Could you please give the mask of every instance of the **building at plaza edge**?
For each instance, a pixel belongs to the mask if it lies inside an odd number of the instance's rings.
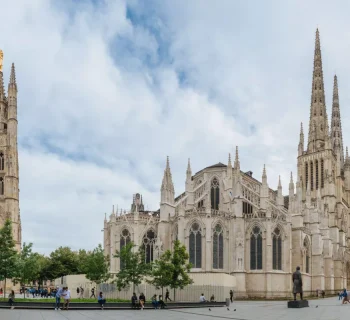
[[[209,166],[194,174],[189,160],[186,172],[185,191],[178,196],[175,195],[169,159],[167,159],[160,194],[160,210],[146,212],[141,194],[134,195],[130,212],[113,212],[104,222],[104,252],[110,256],[111,272],[116,273],[120,268],[120,261],[112,255],[130,240],[145,250],[147,263],[154,260],[166,250],[172,248],[173,241],[177,239],[186,246],[193,267],[191,273],[195,278],[195,284],[220,283],[220,279],[229,277],[239,296],[280,296],[292,291],[291,276],[297,265],[301,267],[304,291],[325,290],[340,290],[347,285],[347,272],[350,268],[348,248],[349,227],[348,223],[350,196],[350,159],[347,149],[344,154],[338,87],[338,79],[334,75],[333,98],[330,124],[326,110],[319,30],[316,34],[309,123],[306,134],[301,124],[297,156],[297,171],[290,176],[289,189],[284,194],[279,180],[277,190],[270,188],[267,171],[263,166],[261,179],[241,170],[238,147],[233,160],[229,155],[227,164],[219,163]]]

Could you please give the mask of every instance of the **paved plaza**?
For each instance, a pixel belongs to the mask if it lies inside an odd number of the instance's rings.
[[[234,302],[228,311],[226,307],[213,308],[210,310],[205,308],[195,309],[167,310],[132,310],[110,311],[106,310],[100,311],[76,311],[20,310],[0,310],[0,319],[3,320],[70,320],[80,320],[103,319],[112,320],[116,319],[143,320],[147,317],[147,319],[162,320],[166,319],[168,320],[193,319],[193,320],[210,318],[240,320],[288,320],[303,319],[312,320],[321,319],[328,320],[347,319],[350,313],[350,304],[341,305],[337,297],[324,299],[314,300],[309,301],[310,308],[296,309],[288,309],[286,301],[281,302],[277,301],[267,302]]]

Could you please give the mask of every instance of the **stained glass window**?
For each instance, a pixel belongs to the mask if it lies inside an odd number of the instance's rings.
[[[211,187],[211,208],[215,210],[219,210],[219,201],[220,193],[219,182],[217,178],[215,178],[212,180]]]
[[[155,238],[156,238],[155,234],[153,230],[148,230],[146,234],[144,235],[143,239],[143,243],[142,245],[145,251],[145,262],[148,263],[152,262],[154,259],[154,250]]]
[[[194,222],[196,223],[193,223],[190,229],[189,242],[189,246],[190,264],[191,262],[193,268],[201,268],[202,256],[201,258],[202,248],[201,229],[198,223]]]
[[[251,234],[250,243],[250,269],[253,270],[261,270],[262,268],[262,236],[260,228],[256,226],[257,227],[254,227]]]
[[[214,229],[213,234],[213,269],[223,269],[223,230],[221,226],[222,225],[217,224]]]
[[[129,243],[130,243],[131,239],[131,235],[128,229],[123,229],[120,236],[120,250]],[[124,265],[122,261],[120,261],[120,269],[123,269],[124,267]]]
[[[273,269],[276,270],[282,270],[282,242],[280,230],[277,227],[274,231],[272,241],[273,239]]]

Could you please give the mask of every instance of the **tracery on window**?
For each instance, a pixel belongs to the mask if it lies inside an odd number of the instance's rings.
[[[217,224],[214,229],[213,232],[213,269],[223,269],[223,229],[221,225]]]
[[[189,260],[192,265],[193,268],[201,268],[202,258],[202,233],[200,225],[196,222],[194,222],[191,227],[190,229],[189,236]]]
[[[211,183],[211,208],[215,210],[219,210],[219,201],[220,193],[219,182],[217,178],[214,178]]]
[[[127,244],[131,242],[131,235],[128,229],[123,229],[120,236],[120,251],[121,251],[123,247],[127,245]],[[120,267],[120,269],[123,269],[124,267],[124,265],[121,260]]]
[[[280,230],[277,228],[275,228],[272,238],[273,242],[273,269],[276,270],[282,270],[282,239]]]
[[[145,262],[148,263],[152,262],[154,259],[154,248],[156,237],[156,236],[153,230],[151,229],[147,231],[143,238],[143,245],[142,243],[143,248],[145,251]]]
[[[250,269],[253,270],[261,270],[262,268],[262,236],[261,229],[257,226],[255,226],[252,231],[251,233],[250,242]]]
[[[243,201],[243,214],[249,214],[253,213],[253,207],[250,203]]]
[[[305,176],[306,190],[308,187],[308,181],[309,183],[308,178],[308,163],[306,163],[305,166]]]

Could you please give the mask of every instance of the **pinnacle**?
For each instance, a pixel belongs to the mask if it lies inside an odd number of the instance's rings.
[[[232,166],[231,161],[231,154],[229,153],[228,161],[228,165],[231,166]]]
[[[293,175],[291,171],[290,178],[290,183],[293,183]]]
[[[188,159],[187,174],[191,174],[191,169],[190,158],[188,158]]]
[[[302,134],[304,134],[303,131],[303,124],[301,121],[300,134],[304,135]]]
[[[0,70],[0,101],[6,101],[6,98],[4,86],[3,74]]]
[[[236,146],[235,160],[236,161],[240,160],[239,159],[238,146]]]
[[[282,188],[281,179],[280,174],[279,177],[278,188]]]
[[[266,168],[264,163],[263,172],[263,177],[264,177],[268,176],[266,174]]]

